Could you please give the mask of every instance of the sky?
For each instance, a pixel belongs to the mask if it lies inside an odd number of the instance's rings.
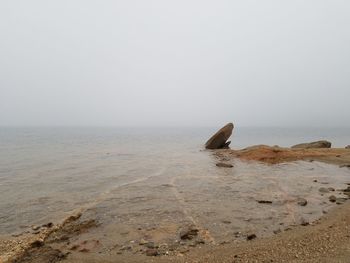
[[[243,126],[350,126],[350,0],[255,0],[211,0],[123,0],[100,1],[80,0],[39,1],[35,0],[1,0],[0,5],[0,126],[17,125],[43,126],[86,125],[111,126],[218,126],[230,122]]]

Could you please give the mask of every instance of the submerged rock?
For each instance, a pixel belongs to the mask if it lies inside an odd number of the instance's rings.
[[[229,123],[226,125],[217,132],[206,142],[205,147],[207,149],[217,149],[224,148],[228,147],[229,143],[227,141],[232,134],[233,129],[234,127],[233,123]]]
[[[336,202],[337,198],[336,196],[332,195],[329,197],[329,201],[332,202]]]
[[[217,163],[216,166],[219,167],[226,168],[230,168],[235,167],[231,164],[228,164],[220,162],[221,163]]]
[[[306,206],[308,202],[307,201],[307,200],[303,198],[299,198],[297,202],[298,204],[298,205],[302,206]]]
[[[324,140],[320,140],[322,141],[317,141],[309,143],[304,143],[295,145],[290,148],[302,148],[306,149],[313,148],[331,148],[331,142]]]
[[[328,193],[329,191],[329,189],[324,187],[320,187],[322,188],[319,188],[319,192],[322,193]]]

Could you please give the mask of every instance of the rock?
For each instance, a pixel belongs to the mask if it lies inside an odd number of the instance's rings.
[[[329,189],[324,187],[320,187],[322,188],[319,188],[319,192],[324,193],[328,193],[329,191]]]
[[[247,236],[247,240],[252,240],[256,238],[257,237],[256,234],[252,233],[253,234],[248,234]]]
[[[34,240],[36,241],[32,242],[30,246],[33,248],[36,248],[41,247],[45,244],[44,243],[42,240]]]
[[[303,198],[299,198],[297,202],[298,204],[298,205],[302,206],[306,206],[308,202],[307,201],[307,200]]]
[[[226,168],[230,168],[235,167],[233,165],[220,162],[221,163],[217,163],[216,166],[219,167]]]
[[[53,224],[52,222],[48,222],[50,223],[43,224],[42,227],[49,228],[50,228],[54,225]]]
[[[340,168],[344,168],[345,167],[350,168],[350,164],[344,164],[339,166]]]
[[[331,148],[331,142],[323,140],[320,140],[322,141],[318,141],[309,143],[304,143],[295,145],[290,148],[302,148],[306,149],[313,148]]]
[[[180,238],[183,240],[190,240],[194,238],[194,237],[198,235],[199,230],[196,227],[192,226],[188,226],[190,227],[186,227],[180,231]]]
[[[332,202],[336,202],[337,199],[336,196],[332,195],[329,197],[329,201]]]
[[[158,250],[156,249],[147,249],[146,251],[146,255],[149,256],[155,256],[159,255]]]
[[[309,223],[305,218],[301,218],[301,220],[300,224],[303,226],[305,226],[309,225]]]
[[[146,245],[145,246],[150,249],[158,248],[157,244],[156,246],[154,242],[148,242],[144,244]]]
[[[231,221],[227,220],[222,220],[221,222],[225,224],[231,224]]]
[[[343,190],[344,193],[348,192],[349,194],[350,190],[350,186],[347,186],[349,187]]]
[[[272,204],[272,201],[268,200],[257,200],[258,203],[265,204]]]
[[[279,228],[275,230],[272,232],[275,234],[277,234],[281,233],[281,229]]]
[[[332,187],[329,187],[328,190],[330,191],[334,191],[336,190]]]
[[[345,203],[347,199],[345,198],[337,198],[336,200],[336,204],[341,205],[339,204],[344,204]]]
[[[32,226],[32,230],[36,231],[40,229],[42,227],[38,226]]]
[[[350,145],[348,145],[344,148],[346,149],[350,149]]]
[[[149,243],[147,240],[143,239],[142,238],[139,242],[139,245],[144,245]]]
[[[223,149],[229,149],[229,145],[231,144],[231,141],[227,141],[229,142],[226,142],[222,148]]]
[[[233,123],[229,123],[222,128],[216,133],[206,142],[205,147],[207,149],[219,149],[224,147],[228,147],[227,143],[226,142],[232,134],[233,129],[234,127]]]

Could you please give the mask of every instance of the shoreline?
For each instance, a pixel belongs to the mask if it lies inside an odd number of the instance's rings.
[[[75,248],[74,242],[79,239],[81,235],[89,235],[89,231],[99,231],[100,223],[95,219],[80,213],[76,213],[64,219],[62,223],[48,227],[42,227],[40,233],[34,234],[25,234],[0,240],[0,263],[15,262],[36,262],[40,263],[49,262],[153,262],[259,262],[275,262],[346,262],[345,259],[350,257],[350,233],[347,225],[350,225],[350,206],[348,202],[340,206],[332,208],[329,213],[306,226],[294,225],[269,237],[259,237],[254,240],[215,244],[209,242],[199,243],[185,250],[176,248],[175,253],[158,256],[146,256],[145,251],[138,253],[130,253],[110,254],[106,252],[100,253],[93,252],[95,248],[102,247],[98,238],[94,239],[94,233],[90,235],[90,240],[84,241]],[[302,161],[319,161],[335,165],[346,166],[350,163],[350,149],[297,149],[263,146],[254,146],[239,150],[232,150],[228,149],[211,151],[213,156],[223,162],[229,162],[237,158],[249,162],[260,162],[271,165],[287,162]],[[65,249],[61,250],[64,242]]]

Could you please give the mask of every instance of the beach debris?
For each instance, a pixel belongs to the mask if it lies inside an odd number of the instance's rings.
[[[199,230],[194,226],[192,225],[193,226],[188,226],[183,228],[183,229],[180,230],[180,238],[183,240],[190,240],[194,238],[194,237],[198,235]]]
[[[205,148],[208,149],[215,149],[228,148],[228,145],[231,143],[227,141],[232,134],[233,129],[234,127],[233,123],[229,123],[226,125],[213,135],[205,144]]]
[[[322,141],[318,141],[307,143],[303,143],[292,146],[291,148],[301,148],[305,149],[314,148],[331,148],[331,142],[324,140],[320,140]]]
[[[217,163],[216,165],[217,167],[226,168],[230,168],[235,167],[231,164],[230,164],[219,162],[221,163]]]
[[[272,204],[272,201],[268,200],[257,200],[258,203],[263,204]]]
[[[249,241],[254,239],[257,238],[256,234],[252,233],[247,235],[247,240]]]
[[[298,204],[298,205],[302,206],[306,206],[308,202],[307,201],[306,199],[302,198],[298,198],[297,202]]]
[[[332,202],[336,202],[337,199],[336,196],[332,195],[329,197],[329,201]]]

